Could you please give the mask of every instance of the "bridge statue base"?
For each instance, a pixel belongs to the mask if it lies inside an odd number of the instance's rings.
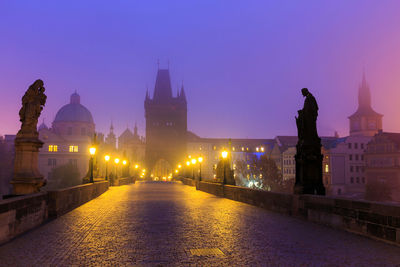
[[[38,169],[38,153],[43,144],[36,136],[32,136],[28,137],[23,134],[18,134],[15,140],[15,151],[14,174],[13,178],[11,182],[13,189],[13,195],[20,195],[31,194],[39,192],[41,187],[42,187],[46,184],[46,180],[44,178],[40,173]]]

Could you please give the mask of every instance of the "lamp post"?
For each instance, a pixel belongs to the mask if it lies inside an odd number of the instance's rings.
[[[226,161],[228,156],[228,152],[227,151],[223,151],[221,154],[223,159],[223,184],[226,184]]]
[[[191,161],[186,161],[186,164],[187,168],[185,172],[187,173],[185,175],[189,176],[189,169],[188,169],[191,163],[189,162]]]
[[[108,163],[110,159],[110,156],[109,155],[105,155],[106,167],[106,171],[105,180],[108,180]]]
[[[122,161],[123,167],[122,175],[125,177],[127,176],[127,170],[126,172],[127,165],[126,167],[127,163],[127,160],[124,160]]]
[[[194,171],[195,165],[197,161],[194,157],[192,160],[191,158],[192,170],[192,178],[194,181],[195,177]]]
[[[89,150],[91,156],[90,159],[90,183],[93,183],[93,170],[94,160],[94,156],[96,152],[96,148],[94,147],[90,147]]]
[[[201,169],[201,165],[203,161],[203,157],[199,157],[198,159],[199,165],[199,181],[201,181],[202,177]]]
[[[115,177],[117,180],[118,176],[118,166],[120,159],[119,158],[115,158],[114,163],[115,161],[116,167],[116,173]]]

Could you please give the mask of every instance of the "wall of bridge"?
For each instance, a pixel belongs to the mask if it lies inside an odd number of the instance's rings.
[[[400,205],[355,200],[312,195],[297,195],[277,193],[235,186],[206,182],[195,182],[195,186],[199,190],[219,196],[257,206],[273,211],[302,218],[309,221],[348,231],[354,233],[395,244],[400,245]],[[183,183],[188,185],[192,185],[194,180],[184,178]]]
[[[54,191],[45,192],[29,195],[0,200],[0,244],[4,243],[21,234],[42,224],[50,218],[57,217],[95,198],[108,190],[109,186],[108,180],[90,184],[86,184]]]

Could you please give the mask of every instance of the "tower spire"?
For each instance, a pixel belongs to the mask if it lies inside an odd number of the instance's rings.
[[[366,79],[365,70],[363,70],[362,80],[361,84],[359,88],[358,96],[359,108],[371,108],[371,96],[370,89],[367,83]]]
[[[185,94],[183,82],[182,81],[181,91],[180,92],[180,96],[179,94],[180,99],[186,103],[186,95]]]

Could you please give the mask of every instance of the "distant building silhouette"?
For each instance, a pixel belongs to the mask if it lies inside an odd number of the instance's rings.
[[[358,99],[358,109],[354,114],[349,117],[350,129],[350,135],[374,136],[379,130],[382,130],[382,117],[384,116],[376,112],[372,109],[371,102],[371,94],[369,86],[366,81],[365,73],[364,72],[361,85],[359,86]]]
[[[183,85],[177,96],[173,98],[170,77],[169,69],[159,69],[157,75],[153,97],[151,99],[147,90],[145,101],[144,101],[146,124],[146,138],[145,163],[149,172],[147,173],[159,178],[170,175],[180,160],[186,156],[187,117],[187,103]]]

